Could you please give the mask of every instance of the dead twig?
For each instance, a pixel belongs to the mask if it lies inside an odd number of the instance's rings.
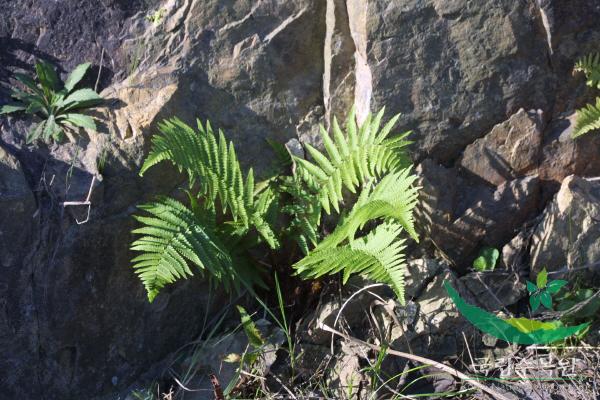
[[[72,201],[64,202],[62,203],[63,207],[64,208],[68,206],[72,206],[87,205],[88,209],[87,210],[87,215],[85,219],[86,220],[80,221],[76,219],[77,224],[83,224],[89,221],[90,214],[91,208],[91,202],[90,200],[94,185],[96,178],[96,176],[94,175],[90,184],[89,190],[85,201]]]
[[[498,400],[510,400],[509,398],[498,392],[482,384],[465,374],[451,367],[439,362],[423,357],[390,349],[388,347],[387,353],[424,364],[428,364],[452,375],[485,392]],[[381,351],[381,347],[363,341],[349,336],[326,325],[321,323],[320,328],[326,331],[339,336],[347,340],[366,347],[376,351]]]

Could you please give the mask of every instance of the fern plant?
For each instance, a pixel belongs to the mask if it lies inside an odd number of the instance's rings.
[[[405,262],[403,253],[407,236],[417,240],[412,213],[417,200],[417,191],[409,160],[404,151],[407,145],[406,134],[389,137],[398,115],[381,127],[384,109],[359,125],[352,109],[345,124],[345,134],[335,118],[333,122],[333,138],[321,127],[324,153],[307,144],[306,149],[313,161],[287,155],[281,164],[291,170],[256,184],[252,169],[244,176],[233,145],[225,139],[223,132],[214,132],[210,124],[198,122],[196,130],[175,118],[162,122],[159,126],[160,134],[152,137],[152,148],[141,169],[141,174],[163,161],[169,162],[187,176],[189,205],[164,197],[139,208],[146,214],[135,217],[143,226],[133,231],[138,236],[131,248],[140,254],[133,259],[133,266],[146,288],[150,301],[166,285],[192,275],[194,269],[204,272],[227,288],[249,287],[262,283],[260,270],[248,260],[252,260],[251,247],[262,244],[272,252],[284,249],[292,255],[288,262],[302,278],[310,279],[341,272],[345,281],[353,274],[360,274],[390,285],[403,303]],[[302,259],[289,250],[292,244],[301,251]],[[322,219],[323,211],[331,216]]]
[[[572,137],[576,138],[594,130],[600,129],[600,97],[598,97],[595,104],[589,104],[576,111],[576,122]],[[586,84],[590,87],[600,89],[600,53],[596,53],[584,57],[577,62],[574,69],[575,71],[584,73],[586,77]]]
[[[91,64],[87,63],[81,64],[74,69],[63,85],[53,66],[41,59],[35,65],[37,81],[24,74],[15,74],[15,78],[24,86],[25,90],[17,88],[12,88],[12,97],[17,101],[13,104],[4,105],[0,109],[0,115],[18,112],[23,112],[39,117],[43,121],[33,126],[27,136],[27,142],[30,143],[40,138],[47,142],[51,140],[59,142],[65,137],[65,127],[76,128],[87,128],[96,131],[96,125],[92,117],[81,113],[81,111],[101,104],[102,98],[92,89],[86,88],[75,90],[77,85],[85,75]]]

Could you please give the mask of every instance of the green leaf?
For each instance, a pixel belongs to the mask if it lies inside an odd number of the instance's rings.
[[[43,121],[38,124],[33,126],[32,126],[27,135],[26,142],[29,144],[33,142],[39,138],[42,134],[44,130],[45,122],[46,121]]]
[[[418,197],[418,188],[414,184],[417,177],[411,173],[411,168],[404,169],[387,175],[371,190],[364,189],[349,214],[319,246],[323,248],[336,246],[346,240],[353,240],[357,231],[371,221],[379,219],[397,222],[418,243],[418,236],[414,227],[413,210],[416,206]]]
[[[42,135],[43,139],[47,141],[54,136],[56,131],[58,128],[54,115],[50,115],[48,119],[46,120],[44,128]]]
[[[587,79],[586,84],[591,87],[595,88],[600,89],[600,53],[594,53],[583,57],[579,60],[577,62],[574,69],[575,71],[584,72]]]
[[[542,329],[545,330],[552,330],[563,325],[559,322],[545,322],[524,318],[510,318],[505,320],[506,322],[515,327],[520,331],[526,333],[530,333],[534,331]]]
[[[544,290],[540,292],[540,300],[541,302],[546,308],[551,310],[552,308],[552,298],[550,294],[545,290]]]
[[[488,271],[493,271],[496,265],[497,261],[499,257],[499,252],[497,249],[490,247],[484,247],[480,252],[478,256],[473,263],[474,270],[481,272]]]
[[[57,129],[55,129],[52,135],[53,140],[56,142],[61,142],[64,138],[65,137],[64,130],[59,126],[61,125],[57,125]]]
[[[380,225],[367,235],[353,240],[348,245],[334,246],[319,246],[294,265],[296,272],[305,279],[310,278],[316,278],[328,274],[335,274],[343,271],[345,283],[351,274],[360,274],[378,282],[389,284],[395,292],[401,304],[404,304],[404,276],[406,268],[404,253],[404,240],[399,238],[403,226],[396,223],[389,222]]]
[[[536,311],[539,307],[541,302],[540,295],[539,293],[534,293],[536,294],[531,295],[529,300],[532,311],[532,312]]]
[[[32,99],[26,110],[26,113],[33,114],[37,114],[35,113],[41,112],[46,116],[50,115],[49,114],[45,109],[45,105],[43,102],[36,98]]]
[[[536,279],[538,289],[542,289],[546,287],[547,281],[547,272],[545,268],[543,270],[539,272],[537,276],[537,281]]]
[[[555,294],[559,292],[561,288],[567,284],[568,282],[565,280],[553,280],[547,284],[547,291],[551,294]]]
[[[26,75],[18,73],[15,73],[15,79],[20,82],[24,85],[39,97],[43,98],[44,96],[44,92],[32,78]]]
[[[96,131],[97,128],[93,118],[89,116],[81,114],[75,113],[66,113],[68,114],[63,114],[59,116],[57,120],[60,122],[63,122],[69,125],[76,127],[80,127],[90,129]]]
[[[598,97],[595,104],[589,104],[580,109],[576,110],[576,121],[575,126],[571,135],[573,139],[577,138],[589,132],[594,131],[600,129],[600,97]]]
[[[537,292],[538,288],[537,287],[534,283],[527,280],[526,284],[529,294],[533,294],[533,293]]]
[[[66,97],[61,101],[57,104],[63,112],[77,109],[93,107],[101,103],[103,99],[93,90],[88,88],[84,88],[75,91]]]
[[[135,229],[132,233],[140,236],[131,244],[131,250],[141,253],[132,260],[135,273],[140,277],[146,288],[149,300],[152,301],[161,289],[166,285],[193,275],[190,266],[195,266],[200,273],[208,271],[215,280],[225,285],[225,289],[239,284],[240,276],[235,269],[230,252],[221,241],[219,235],[204,225],[204,218],[200,218],[192,211],[182,204],[172,199],[163,197],[154,202],[139,206],[147,215],[134,217],[141,223],[142,227]]]
[[[259,348],[263,346],[265,342],[260,332],[251,318],[246,311],[242,306],[238,305],[237,308],[240,315],[241,319],[242,326],[250,344],[255,348]]]
[[[64,86],[67,91],[71,92],[75,86],[79,83],[86,73],[92,64],[88,62],[89,63],[84,63],[77,66],[70,74],[66,81]]]
[[[382,115],[381,111],[374,119],[370,114],[357,131],[355,113],[351,110],[346,122],[346,131],[348,138],[345,137],[335,117],[332,124],[333,134],[333,140],[323,128],[319,131],[325,148],[326,154],[309,145],[304,147],[315,162],[293,157],[300,178],[319,195],[324,211],[329,215],[331,206],[337,212],[343,200],[343,188],[354,194],[359,187],[375,179],[381,178],[387,173],[399,172],[410,165],[404,151],[407,142],[385,140],[397,117],[392,118],[384,128],[379,131],[379,125]]]
[[[0,109],[0,115],[3,114],[7,114],[25,110],[28,108],[22,105],[12,104],[8,104],[3,106]]]
[[[450,284],[446,281],[444,285],[449,295],[462,315],[480,330],[499,339],[512,343],[527,345],[536,344],[545,344],[555,342],[566,338],[575,334],[588,327],[589,323],[573,326],[559,326],[560,322],[550,322],[555,325],[555,328],[549,330],[549,325],[544,325],[539,329],[529,331],[529,329],[535,327],[536,323],[527,323],[520,320],[513,319],[509,322],[498,317],[478,307],[469,304],[464,301]],[[520,326],[523,330],[519,329]]]
[[[48,95],[50,91],[55,91],[59,89],[60,80],[53,66],[44,60],[41,60],[36,63],[35,67],[38,78],[41,84],[44,89],[44,92]]]

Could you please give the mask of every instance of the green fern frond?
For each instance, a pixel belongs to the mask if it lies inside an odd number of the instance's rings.
[[[277,248],[279,244],[264,216],[274,196],[256,192],[253,170],[249,170],[244,181],[239,161],[232,142],[227,142],[222,131],[215,135],[209,122],[204,126],[197,120],[197,131],[176,117],[159,123],[160,134],[152,136],[152,147],[140,171],[141,176],[150,168],[163,161],[169,161],[181,172],[187,172],[190,188],[198,181],[200,196],[206,196],[205,205],[213,207],[217,198],[221,204],[223,213],[230,211],[235,223],[239,224],[237,233],[243,234],[251,227],[255,228],[271,248]]]
[[[572,137],[576,138],[594,130],[600,129],[600,98],[596,98],[596,104],[591,104],[587,105],[581,109],[577,110],[576,117],[576,122]]]
[[[581,58],[581,59],[576,62],[574,70],[578,72],[583,72],[586,76],[587,80],[586,84],[590,87],[594,87],[600,89],[600,53],[596,53],[594,54],[590,54]]]
[[[294,266],[298,274],[305,278],[317,278],[324,275],[343,272],[344,284],[352,274],[360,274],[378,282],[389,284],[395,292],[400,302],[404,305],[404,276],[406,268],[403,252],[404,248],[404,240],[398,238],[402,231],[402,225],[395,223],[386,223],[379,226],[366,236],[352,241],[348,244],[335,247],[326,247],[321,249],[318,247]]]
[[[132,260],[135,271],[142,281],[147,291],[149,300],[152,301],[163,287],[180,279],[185,279],[193,275],[190,265],[196,266],[201,275],[204,271],[208,271],[215,280],[221,283],[228,289],[239,285],[239,278],[235,271],[231,256],[229,252],[216,233],[206,228],[203,223],[208,216],[200,217],[194,212],[175,200],[165,197],[154,202],[138,207],[148,214],[144,216],[134,216],[143,226],[132,232],[141,236],[132,243],[131,250],[142,253]]]
[[[368,187],[362,192],[349,214],[344,220],[324,241],[319,244],[319,248],[336,246],[346,240],[353,240],[357,230],[363,228],[366,223],[379,218],[396,222],[415,240],[418,241],[418,236],[414,227],[413,210],[417,203],[419,187],[413,186],[417,176],[411,173],[410,167],[397,172],[387,175],[372,189]]]
[[[318,194],[323,209],[329,214],[331,205],[338,213],[343,197],[343,187],[354,193],[359,186],[386,173],[396,171],[401,169],[409,164],[408,158],[402,150],[409,142],[405,140],[408,133],[399,137],[388,139],[387,137],[400,115],[395,116],[380,130],[380,123],[384,112],[384,108],[376,116],[369,115],[363,124],[358,128],[353,107],[346,122],[346,136],[342,131],[335,117],[332,125],[333,140],[322,126],[320,132],[326,155],[309,144],[304,145],[314,162],[295,157],[299,177],[304,180],[309,187]]]
[[[269,221],[275,218],[273,208],[277,206],[277,196],[273,190],[269,187],[268,187],[258,195],[252,208],[251,219],[251,224],[261,236],[271,249],[275,249],[279,248],[280,244],[277,236],[273,230],[272,225]]]
[[[306,190],[297,176],[283,178],[280,184],[279,190],[284,193],[290,196],[291,200],[290,204],[285,205],[281,210],[281,212],[290,216],[290,222],[286,232],[299,246],[304,255],[309,254],[309,245],[316,246],[319,237],[318,230],[321,220],[321,206],[318,197]]]
[[[190,188],[197,180],[200,187],[200,194],[209,198],[207,204],[213,204],[218,197],[224,213],[229,209],[235,221],[240,220],[246,228],[249,222],[249,211],[246,206],[253,201],[247,197],[254,195],[244,190],[244,181],[239,163],[232,142],[227,142],[221,130],[216,137],[208,121],[205,128],[198,120],[198,132],[177,118],[173,118],[159,123],[160,134],[152,136],[152,148],[141,169],[140,175],[144,174],[149,168],[163,161],[169,161],[180,170],[188,173]],[[248,172],[246,182],[253,182],[252,170]]]

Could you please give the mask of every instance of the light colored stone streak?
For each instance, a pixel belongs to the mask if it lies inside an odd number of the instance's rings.
[[[368,63],[367,50],[368,35],[367,34],[367,24],[368,2],[365,0],[347,0],[347,5],[349,24],[351,35],[355,45],[355,82],[354,105],[356,108],[356,113],[359,123],[365,120],[366,116],[370,111],[370,105],[372,93],[372,75],[370,67]]]

